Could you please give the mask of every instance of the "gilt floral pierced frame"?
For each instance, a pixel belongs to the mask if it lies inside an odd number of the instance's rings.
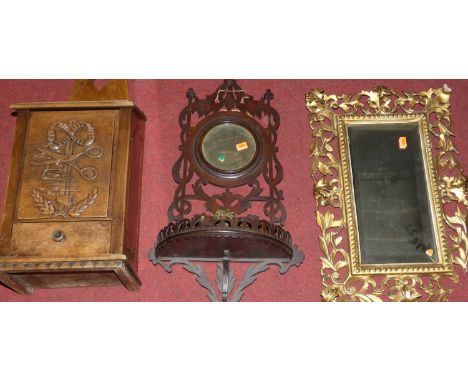
[[[468,182],[457,158],[458,153],[452,141],[453,135],[450,124],[450,89],[446,86],[417,93],[404,91],[400,93],[378,85],[373,91],[362,91],[355,95],[328,95],[318,88],[306,93],[306,105],[309,112],[309,120],[313,141],[311,148],[312,172],[317,209],[316,216],[320,230],[319,243],[323,254],[321,258],[321,269],[323,288],[321,295],[324,301],[447,301],[452,285],[460,280],[457,272],[460,268],[466,273],[468,269],[467,207],[468,203],[467,196]],[[427,148],[423,153],[426,175],[430,175],[427,185],[434,213],[432,217],[437,240],[441,250],[440,260],[437,264],[362,266],[358,261],[358,236],[356,230],[356,215],[353,209],[353,199],[349,165],[349,148],[346,142],[346,123],[371,121],[375,122],[416,121],[419,125],[423,147]]]

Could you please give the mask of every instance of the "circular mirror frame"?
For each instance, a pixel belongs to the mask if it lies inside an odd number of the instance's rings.
[[[189,135],[185,154],[189,159],[194,170],[201,179],[215,185],[225,187],[234,187],[249,183],[261,173],[265,166],[266,162],[271,155],[271,145],[267,137],[265,130],[255,119],[241,112],[229,111],[225,111],[216,113],[203,119],[198,122]],[[229,123],[238,125],[246,129],[254,137],[256,145],[256,150],[254,155],[250,162],[242,168],[235,170],[221,170],[211,165],[204,157],[202,151],[202,147],[203,139],[210,130],[214,127],[225,123]]]
[[[225,123],[221,123],[210,128],[200,137],[202,158],[220,172],[235,173],[251,165],[254,160],[257,153],[257,141],[249,129],[239,124]]]

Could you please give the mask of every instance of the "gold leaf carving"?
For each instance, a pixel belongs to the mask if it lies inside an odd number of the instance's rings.
[[[217,219],[222,219],[226,218],[231,219],[235,217],[235,214],[232,210],[220,208],[216,210],[216,211],[213,215],[214,218]]]
[[[306,94],[306,104],[309,114],[309,122],[312,133],[312,143],[310,151],[312,162],[311,174],[314,184],[314,194],[317,204],[316,220],[321,231],[319,242],[323,254],[321,258],[321,269],[323,288],[321,294],[323,301],[381,301],[385,299],[392,301],[446,301],[452,290],[444,284],[458,282],[458,275],[452,271],[450,265],[444,266],[443,271],[421,273],[417,267],[411,272],[403,269],[378,277],[370,272],[366,274],[353,274],[351,270],[352,258],[348,249],[343,247],[343,236],[353,233],[348,231],[345,217],[347,213],[343,185],[343,174],[342,165],[349,165],[336,159],[332,145],[337,141],[339,117],[353,118],[401,118],[407,115],[424,116],[424,127],[427,132],[426,143],[430,144],[429,133],[435,139],[434,154],[435,173],[442,203],[446,205],[453,203],[457,205],[454,215],[447,215],[443,210],[441,220],[446,222],[446,227],[437,227],[442,230],[446,229],[453,232],[447,236],[451,239],[450,255],[446,255],[449,262],[458,265],[466,272],[468,268],[467,207],[467,197],[468,183],[456,157],[458,153],[452,141],[453,135],[450,126],[450,89],[445,86],[439,89],[431,89],[417,93],[403,91],[399,93],[380,85],[373,90],[361,92],[355,95],[328,95],[321,89],[313,89]],[[351,248],[351,254],[355,257],[356,248]]]
[[[315,183],[314,188],[314,195],[318,204],[322,206],[331,205],[338,208],[340,204],[338,184],[338,179],[329,179],[321,178]]]
[[[447,203],[451,200],[459,203],[463,203],[466,207],[468,204],[467,197],[468,183],[467,179],[462,173],[459,177],[447,176],[441,177],[441,180],[439,186],[441,190],[441,194],[445,203]]]
[[[447,224],[455,231],[455,235],[449,235],[453,242],[452,253],[452,257],[454,262],[462,267],[465,272],[467,272],[468,264],[468,260],[467,251],[468,247],[467,228],[467,221],[466,223],[467,216],[466,211],[462,212],[458,206],[456,212],[451,216],[446,217]]]

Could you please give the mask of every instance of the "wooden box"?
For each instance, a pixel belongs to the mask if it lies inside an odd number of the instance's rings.
[[[51,288],[89,286],[108,286],[123,285],[130,290],[138,289],[140,282],[136,273],[137,268],[140,200],[145,116],[130,100],[117,101],[85,101],[19,104],[10,106],[17,112],[17,123],[0,236],[0,282],[19,293],[30,293],[39,288]]]

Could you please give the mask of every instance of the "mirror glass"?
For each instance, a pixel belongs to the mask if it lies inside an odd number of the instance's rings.
[[[418,122],[400,124],[351,124],[347,126],[349,142],[351,164],[360,249],[361,264],[429,263],[438,262],[438,254],[431,216],[431,209],[425,173]]]
[[[213,167],[221,171],[234,171],[242,169],[252,161],[255,155],[257,148],[254,136],[248,129],[240,125],[232,123],[222,123],[213,127],[207,132],[202,141],[202,154],[205,160]]]

